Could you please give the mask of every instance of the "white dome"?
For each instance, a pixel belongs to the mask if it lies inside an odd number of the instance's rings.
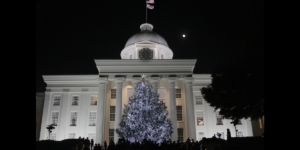
[[[155,42],[155,43],[163,45],[168,47],[168,45],[166,41],[163,37],[158,34],[154,32],[152,32],[153,26],[151,24],[145,23],[140,26],[141,30],[141,32],[137,33],[131,37],[130,37],[126,43],[125,47],[129,46],[138,42],[144,41],[148,41]]]
[[[154,32],[152,32],[153,27],[151,24],[145,23],[140,26],[141,30],[142,31],[138,33],[129,38],[124,48],[121,52],[121,58],[124,59],[140,59],[139,52],[144,48],[152,50],[154,56],[150,59],[172,59],[173,55],[172,51],[169,47],[166,41],[163,37],[158,34]]]

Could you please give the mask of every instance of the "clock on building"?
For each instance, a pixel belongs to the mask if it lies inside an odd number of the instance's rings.
[[[153,51],[151,49],[147,48],[144,48],[140,50],[139,53],[139,58],[142,59],[152,59],[153,57]]]

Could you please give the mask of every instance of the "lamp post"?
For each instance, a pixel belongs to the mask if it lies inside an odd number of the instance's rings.
[[[238,130],[236,128],[237,123],[238,125],[239,119],[235,119],[231,122],[230,123],[234,125],[236,133],[236,138],[237,136],[237,132]]]
[[[45,128],[48,129],[49,135],[49,141],[50,139],[50,134],[52,131],[51,130],[56,128],[52,126],[54,126],[54,124],[49,124],[51,125],[47,125],[49,126]]]

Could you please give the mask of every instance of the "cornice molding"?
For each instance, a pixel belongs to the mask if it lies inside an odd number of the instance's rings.
[[[66,93],[70,93],[74,92],[79,93],[93,92],[97,93],[99,90],[99,84],[95,87],[46,87],[46,91],[44,92],[50,92],[48,93],[55,92],[61,92],[65,94]]]
[[[155,59],[151,60],[127,59],[121,59],[119,60],[95,60],[96,65],[99,72],[100,73],[118,73],[122,72],[127,73],[133,73],[138,72],[147,73],[154,72],[152,73],[159,72],[163,73],[165,72],[169,72],[188,73],[192,73],[197,60],[195,59],[184,59],[180,60],[174,59]]]
[[[46,81],[90,81],[95,79],[99,77],[98,75],[42,75],[42,76],[45,82]]]
[[[48,86],[55,86],[60,85],[58,86],[69,85],[73,85],[71,86],[78,85],[89,85],[98,84],[96,79],[99,78],[99,75],[44,75],[42,76],[44,80],[44,81],[47,85]]]
[[[184,77],[184,82],[193,82],[194,81],[194,77]]]
[[[131,59],[104,59],[106,60],[100,59],[95,59],[96,66],[103,67],[108,66],[106,67],[113,66],[140,66],[144,67],[149,66],[168,66],[166,67],[173,66],[195,66],[197,59],[155,59],[149,60]]]

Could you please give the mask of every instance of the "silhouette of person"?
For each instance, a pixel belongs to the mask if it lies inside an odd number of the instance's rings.
[[[94,147],[94,150],[101,150],[101,147],[99,143],[95,145],[97,146]]]
[[[84,142],[86,148],[87,146],[89,149],[90,145],[90,142],[88,138],[89,137],[87,137]]]
[[[84,140],[85,141],[84,137],[82,137],[81,140],[82,148],[86,147],[85,146]]]
[[[96,142],[93,147],[95,149],[90,149],[93,150],[98,150],[98,144]]]
[[[91,150],[92,150],[92,148],[94,145],[94,141],[95,140],[91,139]]]
[[[189,136],[186,142],[186,149],[188,150],[190,146],[190,141]]]
[[[108,149],[111,149],[109,150],[114,149],[115,149],[115,144],[113,140],[111,139],[109,143],[109,145]]]
[[[231,134],[229,129],[227,127],[227,139],[230,139],[231,138]]]
[[[206,145],[205,144],[206,138],[204,136],[200,142],[201,145],[200,146],[202,150],[205,150],[206,149]]]
[[[78,150],[82,150],[83,145],[82,144],[81,137],[79,137],[78,142]]]
[[[89,147],[85,146],[83,150],[89,150]]]
[[[107,144],[105,139],[104,146],[105,150],[107,149]]]
[[[215,139],[216,139],[215,133],[212,138]]]

